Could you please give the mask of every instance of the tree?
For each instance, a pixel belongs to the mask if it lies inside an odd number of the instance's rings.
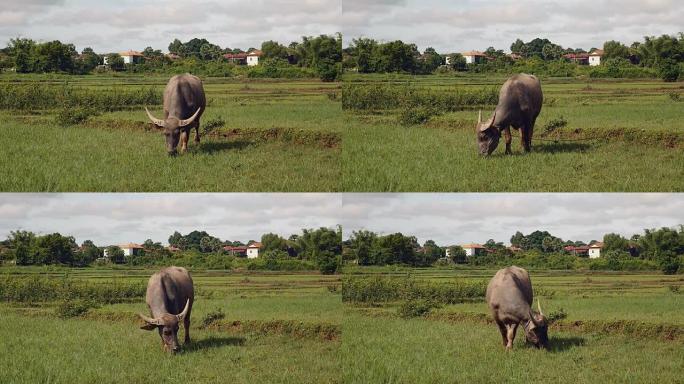
[[[424,52],[422,58],[424,67],[423,71],[427,73],[431,73],[443,64],[444,60],[441,55],[438,54],[434,48],[428,47]]]
[[[289,56],[289,52],[288,48],[284,46],[273,40],[269,40],[262,43],[261,49],[264,59],[280,59],[287,60]]]
[[[350,239],[351,248],[358,265],[371,265],[375,263],[370,254],[377,236],[374,232],[363,230],[352,232]]]
[[[28,265],[33,264],[32,251],[35,245],[36,237],[33,232],[19,230],[15,231],[10,231],[9,244],[11,250],[11,254],[10,258],[14,259],[17,265]]]
[[[512,53],[522,55],[525,47],[525,43],[520,39],[518,38],[511,46],[510,48]]]
[[[453,54],[449,55],[449,65],[453,70],[460,71],[464,71],[467,67],[467,63],[465,58],[462,54],[458,53]]]
[[[74,265],[82,267],[90,264],[102,256],[102,251],[90,240],[85,240],[82,244],[79,251],[74,254]]]
[[[106,56],[106,62],[109,67],[114,71],[123,71],[125,68],[125,64],[124,60],[120,55],[115,53],[111,53]]]
[[[268,233],[261,236],[261,247],[260,251],[264,252],[277,251],[286,251],[288,248],[287,240],[286,240],[278,235],[273,233]]]
[[[607,59],[614,58],[621,58],[628,59],[630,56],[630,49],[623,44],[615,40],[611,40],[604,43],[603,50],[604,50],[604,54],[603,58]]]
[[[618,234],[614,233],[611,233],[604,235],[603,240],[604,245],[602,252],[608,252],[612,251],[623,252],[629,249],[629,241],[625,238]]]
[[[459,264],[460,263],[466,263],[467,261],[467,256],[466,252],[462,247],[458,246],[452,246],[450,247],[449,248],[449,256],[451,260],[455,263]]]
[[[427,240],[423,246],[423,252],[425,259],[423,263],[426,264],[431,264],[435,262],[440,258],[444,257],[444,252],[441,247],[440,247],[432,240]]]
[[[110,246],[106,248],[106,252],[107,257],[110,261],[111,262],[117,264],[121,264],[125,263],[125,256],[124,252],[120,247],[116,246]]]

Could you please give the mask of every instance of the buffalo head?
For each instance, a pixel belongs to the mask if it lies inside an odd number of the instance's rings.
[[[166,137],[166,143],[167,151],[170,156],[178,154],[176,149],[178,145],[182,128],[192,124],[198,116],[202,108],[198,108],[194,115],[187,119],[179,119],[173,116],[169,116],[164,120],[155,118],[146,107],[145,109],[150,120],[157,126],[164,129],[164,134]]]
[[[482,122],[482,111],[479,112],[478,123],[476,128],[478,147],[480,155],[487,156],[491,154],[497,147],[501,136],[501,132],[494,125],[496,115],[496,111],[491,119],[485,122]]]
[[[526,340],[538,348],[549,349],[548,334],[548,322],[541,309],[540,304],[538,300],[538,313],[535,313],[530,310],[530,321],[525,326],[525,332]]]
[[[184,319],[188,312],[190,305],[190,301],[188,298],[184,309],[180,314],[176,315],[165,313],[156,318],[151,318],[141,314],[138,315],[146,322],[140,329],[151,330],[158,329],[162,342],[163,349],[167,352],[174,353],[180,349],[178,338],[179,323]]]

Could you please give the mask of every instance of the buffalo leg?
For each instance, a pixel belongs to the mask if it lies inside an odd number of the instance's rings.
[[[180,142],[181,140],[181,153],[183,153],[187,151],[187,146],[188,142],[189,132],[188,130],[183,130],[181,133]]]
[[[510,127],[511,126],[507,127],[503,130],[505,139],[506,146],[506,150],[505,153],[509,155],[512,154],[511,147],[511,142],[512,140]]]
[[[185,333],[184,344],[186,344],[190,343],[190,337],[189,333],[190,325],[190,312],[188,312],[188,313],[184,319],[183,320],[184,327]]]
[[[199,131],[200,125],[200,121],[199,117],[196,119],[195,126],[196,133],[195,138],[195,143],[200,143],[200,135]]]
[[[507,325],[507,342],[506,349],[509,350],[513,348],[513,344],[515,337],[518,325],[519,324],[511,324]]]
[[[503,346],[506,347],[508,343],[507,330],[505,325],[501,322],[497,321],[497,325],[500,331],[502,338]]]

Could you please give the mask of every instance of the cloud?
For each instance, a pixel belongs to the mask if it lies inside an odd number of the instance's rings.
[[[333,194],[197,194],[0,194],[0,236],[7,236],[10,231],[21,229],[42,233],[58,232],[75,236],[80,241],[90,239],[101,245],[113,244],[132,241],[141,242],[148,238],[165,242],[174,231],[185,233],[195,230],[204,230],[224,240],[243,240],[258,239],[264,233],[273,232],[286,236],[300,232],[302,228],[331,227],[337,225],[341,208],[341,199]]]
[[[545,37],[566,47],[579,47],[588,48],[602,45],[605,41],[614,39],[629,44],[634,41],[642,40],[643,36],[680,32],[684,9],[677,0],[606,0],[602,1],[584,0],[563,1],[559,0],[493,0],[489,1],[409,0],[402,2],[372,2],[365,4],[355,0],[343,7],[343,33],[347,42],[360,36],[370,37],[385,41],[399,39],[417,44],[422,50],[431,45],[441,52],[461,51],[475,48],[484,49],[491,46],[506,50],[518,36],[527,42],[536,37]]]
[[[341,0],[254,0],[247,2],[240,0],[200,0],[166,1],[157,0],[106,2],[89,0],[38,1],[34,0],[14,7],[3,8],[21,11],[0,11],[0,44],[18,36],[26,37],[41,41],[59,40],[75,44],[80,49],[90,46],[99,52],[109,52],[132,48],[141,50],[148,46],[165,50],[174,37],[186,41],[194,37],[205,38],[223,47],[240,48],[257,47],[264,40],[277,40],[284,44],[299,40],[304,35],[332,34],[340,31]]]
[[[343,198],[344,216],[341,221],[346,238],[354,231],[366,229],[382,233],[400,232],[417,236],[422,241],[432,239],[443,245],[484,242],[491,238],[505,242],[517,231],[529,233],[535,230],[547,230],[557,236],[567,239],[588,241],[601,238],[605,233],[616,232],[628,236],[637,233],[642,233],[643,229],[684,224],[684,196],[677,194],[370,194],[348,194]]]

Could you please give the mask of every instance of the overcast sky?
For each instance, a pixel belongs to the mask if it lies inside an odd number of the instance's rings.
[[[364,36],[386,41],[399,39],[408,42],[416,43],[421,51],[430,45],[441,53],[461,52],[474,49],[483,50],[490,46],[508,51],[517,37],[527,41],[537,37],[545,37],[565,47],[582,48],[601,47],[606,40],[617,40],[629,45],[635,41],[642,41],[644,36],[684,33],[684,7],[681,0],[343,0],[343,11],[342,28],[346,44],[354,38]]]
[[[545,230],[565,240],[601,240],[605,233],[616,232],[628,237],[649,228],[672,227],[684,223],[684,194],[463,194],[345,194],[343,200],[344,217],[341,221],[346,239],[355,230],[366,229],[385,234],[397,232],[417,236],[421,244],[430,238],[443,246],[476,242],[481,244],[491,238],[508,244],[511,236],[518,230],[527,235],[535,230]]]
[[[274,40],[286,45],[293,41],[300,41],[302,36],[330,34],[340,31],[341,0],[125,0],[1,0],[0,5],[0,43],[3,47],[13,38],[20,36],[42,41],[58,40],[75,44],[79,51],[88,46],[101,53],[128,50],[142,50],[148,46],[166,51],[170,42],[175,38],[186,41],[194,37],[204,38],[222,47],[239,48],[260,47],[261,41]]]
[[[149,238],[166,244],[169,236],[176,230],[184,234],[194,230],[203,230],[223,240],[259,240],[262,234],[272,232],[285,237],[300,232],[304,228],[335,227],[339,222],[341,200],[338,195],[330,194],[101,194],[46,194],[0,194],[0,238],[5,239],[11,230],[24,229],[43,234],[57,232],[75,237],[79,243],[87,239],[93,240],[97,245],[110,245],[130,242],[141,243]]]

